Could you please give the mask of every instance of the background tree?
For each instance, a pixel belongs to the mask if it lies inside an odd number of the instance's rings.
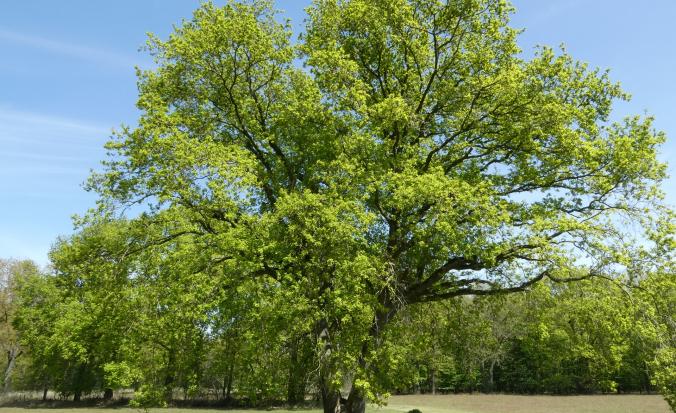
[[[14,323],[21,334],[21,340],[29,350],[36,376],[34,382],[44,389],[51,388],[65,396],[72,395],[76,401],[93,390],[102,390],[105,386],[105,366],[122,358],[120,352],[127,337],[124,333],[127,328],[131,311],[123,280],[117,275],[127,263],[120,257],[107,257],[105,245],[124,242],[121,231],[116,231],[116,227],[109,225],[105,227],[92,226],[82,233],[73,237],[77,242],[58,241],[51,253],[51,259],[56,269],[55,274],[36,274],[24,280],[19,287],[20,304]],[[107,397],[112,397],[112,390],[108,390]]]
[[[676,312],[676,277],[672,267],[668,266],[659,272],[651,274],[639,284],[637,296],[637,328],[641,335],[641,344],[647,347],[653,356],[652,360],[646,358],[651,372],[653,382],[666,399],[672,409],[676,412],[676,321],[673,316]]]
[[[19,301],[16,296],[17,287],[26,279],[33,277],[41,271],[36,264],[29,260],[8,260],[0,259],[0,350],[6,358],[2,378],[3,394],[11,391],[13,374],[20,356],[25,353],[13,324],[14,319],[19,306]]]

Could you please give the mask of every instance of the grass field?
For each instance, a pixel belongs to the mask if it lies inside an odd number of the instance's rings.
[[[382,413],[395,413],[406,412],[411,409],[418,408],[424,413],[670,413],[669,407],[660,395],[604,395],[582,396],[534,396],[474,394],[472,395],[422,396],[416,395],[391,397],[387,406],[381,409]]]
[[[539,396],[493,395],[473,394],[475,395],[453,395],[435,396],[425,395],[393,396],[385,407],[368,406],[367,413],[404,413],[416,407],[424,413],[669,413],[669,407],[659,395],[605,395],[583,396]],[[135,413],[144,412],[140,409],[124,408],[76,408],[72,409],[52,408],[29,408],[5,407],[0,409],[0,413]],[[150,413],[255,413],[257,410],[225,410],[171,408],[167,409],[150,409]],[[320,410],[294,410],[272,409],[273,413],[320,413]]]

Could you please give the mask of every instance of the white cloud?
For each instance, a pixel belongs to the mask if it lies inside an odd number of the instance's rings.
[[[30,177],[40,177],[45,178],[50,177],[50,179],[56,175],[71,175],[79,178],[86,175],[90,172],[88,167],[79,168],[71,167],[66,167],[49,163],[51,164],[37,166],[33,165],[25,166],[20,166],[0,167],[0,177],[6,178],[10,178],[10,177],[24,180]],[[0,185],[0,189],[4,189],[4,185]]]
[[[111,132],[111,128],[95,124],[85,121],[48,115],[37,113],[17,110],[4,106],[0,105],[0,140],[4,137],[9,137],[9,131],[24,131],[28,128],[33,129],[41,129],[46,128],[53,131],[62,131],[77,132],[81,134],[91,134],[108,136]]]
[[[16,160],[28,160],[51,161],[74,162],[85,162],[89,160],[87,157],[78,156],[56,155],[48,153],[36,153],[32,151],[0,151],[0,159],[5,158]]]
[[[37,36],[29,35],[4,29],[0,29],[0,41],[3,41],[35,48],[61,55],[94,62],[120,68],[130,69],[137,65],[144,63],[141,59],[137,59],[129,56],[98,48],[65,42],[59,41]]]
[[[68,175],[73,178],[68,180],[77,187],[90,172],[90,168],[97,168],[104,155],[103,145],[111,135],[111,129],[91,122],[12,109],[6,106],[0,105],[0,189],[17,188],[17,183],[24,183],[27,188],[37,185],[43,190],[52,191],[51,185],[43,185],[42,182],[51,182],[55,175]]]

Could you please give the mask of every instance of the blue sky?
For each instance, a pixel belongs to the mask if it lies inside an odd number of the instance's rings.
[[[3,1],[0,11],[0,257],[32,258],[41,264],[47,264],[47,252],[57,236],[72,232],[71,215],[81,214],[94,205],[95,197],[82,189],[81,184],[105,156],[103,145],[113,128],[123,123],[133,124],[138,114],[135,109],[136,89],[134,66],[149,67],[150,60],[139,48],[144,44],[146,31],[165,37],[181,19],[188,18],[199,2],[184,0],[147,0],[104,2],[85,0],[54,1],[48,0]],[[656,116],[656,127],[667,132],[669,139],[662,152],[662,160],[673,159],[676,152],[676,34],[672,27],[676,4],[675,0],[551,0],[513,0],[517,10],[511,25],[527,29],[520,39],[521,46],[528,55],[536,44],[557,46],[563,43],[573,56],[594,66],[611,69],[611,76],[633,95],[633,101],[616,105],[615,120],[629,114],[646,112]],[[299,31],[308,0],[287,0],[277,2]],[[672,178],[664,186],[669,204],[676,205],[676,179]],[[675,164],[669,168],[671,175],[676,175]]]

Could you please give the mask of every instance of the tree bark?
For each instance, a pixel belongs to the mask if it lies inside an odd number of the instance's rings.
[[[366,405],[366,398],[361,389],[352,385],[347,399],[342,399],[340,391],[331,388],[328,374],[320,373],[320,386],[324,413],[364,413]],[[384,309],[377,312],[373,320],[369,333],[370,339],[363,342],[358,361],[358,365],[362,371],[369,368],[367,360],[370,345],[379,346],[380,336],[383,329],[396,312],[385,296],[380,299]],[[323,341],[325,355],[331,354],[331,344],[327,324],[325,320],[319,323],[317,331],[319,340]]]
[[[234,356],[231,358],[231,362],[228,368],[228,373],[224,381],[224,394],[223,396],[225,401],[229,401],[230,399],[232,387],[234,370],[235,359]]]
[[[431,378],[430,376],[431,384],[431,394],[434,395],[436,394],[436,371],[435,369],[431,369]]]
[[[47,401],[48,389],[47,387],[44,387],[43,391],[42,402]]]
[[[16,361],[22,353],[22,351],[15,347],[14,347],[7,351],[7,365],[5,369],[3,378],[4,378],[3,392],[6,393],[11,390],[11,375],[16,364]]]
[[[320,357],[319,386],[321,395],[321,399],[324,413],[341,413],[341,394],[339,390],[335,389],[331,382],[331,373],[332,367],[330,362],[332,349],[331,337],[329,331],[329,324],[324,318],[316,324],[316,335],[317,343],[322,345],[323,351]]]
[[[167,403],[171,403],[173,399],[173,395],[174,383],[175,379],[174,374],[175,356],[173,351],[169,350],[167,366],[165,378],[164,383],[164,398]]]
[[[496,362],[495,360],[492,360],[490,365],[489,374],[489,389],[488,387],[489,392],[493,392],[495,387],[494,386],[494,369]]]
[[[341,395],[339,391],[332,389],[326,378],[322,377],[320,380],[320,387],[322,400],[323,410],[324,413],[341,413]]]
[[[103,399],[106,401],[112,400],[114,394],[112,388],[106,388],[104,391]]]
[[[349,394],[347,401],[345,405],[345,413],[364,413],[366,405],[366,400],[364,396],[360,390],[356,389],[353,385]]]
[[[164,397],[165,401],[169,403],[172,401],[173,397],[173,388],[174,378],[173,373],[168,373],[166,377],[165,376],[164,387]]]
[[[361,370],[368,370],[369,366],[367,360],[370,343],[377,348],[380,344],[380,339],[382,331],[396,312],[393,308],[388,305],[389,301],[386,296],[381,299],[385,309],[376,313],[370,330],[370,334],[372,342],[366,341],[362,344],[361,352],[358,363]],[[357,388],[352,384],[348,398],[345,404],[344,413],[364,413],[366,406],[366,398],[361,389]]]
[[[287,403],[290,405],[294,405],[300,402],[302,397],[304,397],[299,390],[299,383],[302,379],[298,371],[299,370],[298,355],[298,347],[299,345],[298,340],[294,340],[290,343],[289,358],[289,366],[287,388]]]
[[[73,400],[74,402],[78,402],[81,401],[81,397],[82,393],[80,390],[76,390],[74,393],[74,397]]]

